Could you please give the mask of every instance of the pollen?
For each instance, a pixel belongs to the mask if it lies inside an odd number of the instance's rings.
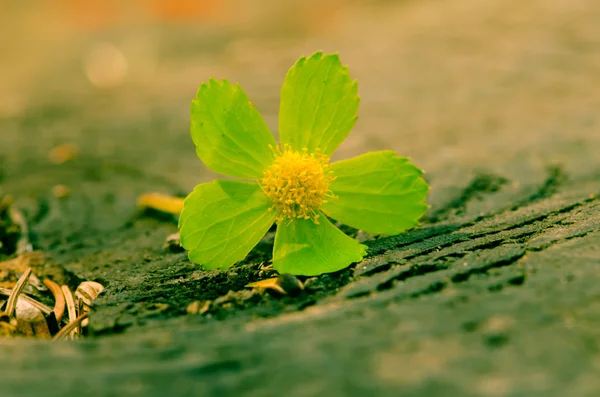
[[[329,184],[335,179],[329,165],[329,157],[317,150],[313,153],[308,153],[307,148],[301,151],[294,151],[289,145],[285,145],[282,152],[279,148],[275,149],[275,160],[264,172],[263,177],[259,182],[266,195],[272,199],[274,205],[269,209],[277,212],[277,223],[287,219],[291,221],[296,218],[305,219],[310,219],[317,224],[319,215],[317,211],[328,199],[335,197],[329,189]]]

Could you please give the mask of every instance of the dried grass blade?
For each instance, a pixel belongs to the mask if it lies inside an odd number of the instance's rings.
[[[9,317],[13,317],[14,312],[19,295],[21,294],[29,279],[31,275],[32,269],[28,268],[19,279],[15,285],[8,299],[6,308],[6,312]]]
[[[61,287],[65,300],[67,308],[67,312],[69,317],[69,324],[75,321],[77,317],[77,311],[73,295],[71,291],[67,285],[62,285]],[[71,334],[72,338],[74,336],[77,330],[73,327]]]

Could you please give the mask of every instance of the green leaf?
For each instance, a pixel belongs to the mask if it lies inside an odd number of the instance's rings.
[[[261,239],[275,221],[275,211],[268,211],[272,203],[257,183],[234,181],[219,180],[198,185],[186,199],[179,221],[180,236],[182,246],[189,251],[189,257],[192,262],[203,265],[208,269],[226,269],[238,261],[242,260]]]
[[[354,158],[333,163],[331,167],[336,178],[329,186],[332,192],[339,197],[331,199],[320,208],[329,216],[347,225],[375,234],[382,234],[393,235],[418,225],[418,219],[426,212],[429,207],[425,202],[429,187],[422,177],[422,171],[415,167],[407,158],[399,157],[394,151],[381,151],[367,153]]]
[[[234,86],[226,80],[220,81],[212,79],[207,83],[202,83],[195,98],[191,104],[191,133],[197,154],[207,167],[216,172],[240,178],[255,179],[262,177],[263,170],[271,164],[274,157],[269,145],[275,148],[276,142],[261,116],[239,85]]]
[[[280,273],[288,273],[309,276],[338,271],[348,266],[352,263],[360,261],[366,253],[366,247],[354,239],[347,236],[333,225],[325,216],[321,216],[317,225],[312,220],[296,219],[290,222],[281,222],[277,227],[273,257],[273,267]]]
[[[318,148],[326,155],[331,155],[335,150],[345,139],[356,122],[359,99],[357,92],[357,82],[352,80],[346,67],[342,66],[337,54],[323,55],[320,51],[308,58],[302,57],[288,72],[281,90],[281,100],[279,118],[279,130],[281,145],[288,144],[297,151],[306,148],[311,152]]]

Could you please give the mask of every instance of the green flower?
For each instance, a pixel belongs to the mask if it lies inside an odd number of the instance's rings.
[[[337,271],[361,260],[366,253],[366,247],[343,233],[330,222],[330,217],[350,226],[375,234],[396,234],[418,225],[418,220],[428,209],[425,199],[429,188],[421,176],[422,172],[406,159],[391,151],[372,152],[350,159],[329,164],[329,157],[344,140],[356,122],[358,105],[357,82],[352,80],[336,54],[324,55],[319,52],[307,58],[301,58],[289,71],[282,87],[279,120],[280,147],[275,141],[265,122],[239,85],[212,79],[207,83],[202,83],[191,105],[191,134],[199,157],[212,171],[251,181],[218,180],[198,185],[185,201],[179,222],[182,246],[189,251],[190,260],[209,269],[225,269],[245,258],[273,224],[277,223],[272,266],[281,273],[312,275]]]

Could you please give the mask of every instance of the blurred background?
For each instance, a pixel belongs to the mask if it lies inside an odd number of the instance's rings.
[[[549,165],[561,164],[566,173],[600,163],[598,120],[600,99],[600,2],[593,0],[191,0],[45,0],[0,0],[0,173],[13,194],[35,201],[59,184],[83,195],[104,197],[112,211],[129,213],[139,192],[153,190],[185,194],[196,184],[213,178],[197,158],[189,134],[189,105],[200,83],[213,76],[239,82],[276,133],[279,89],[288,68],[301,56],[320,50],[338,53],[358,81],[361,100],[358,124],[333,159],[346,158],[369,150],[394,149],[426,170],[433,187],[430,200],[434,206],[443,206],[479,172],[494,172],[510,180],[514,189],[544,180]],[[68,144],[66,159],[51,150]]]

